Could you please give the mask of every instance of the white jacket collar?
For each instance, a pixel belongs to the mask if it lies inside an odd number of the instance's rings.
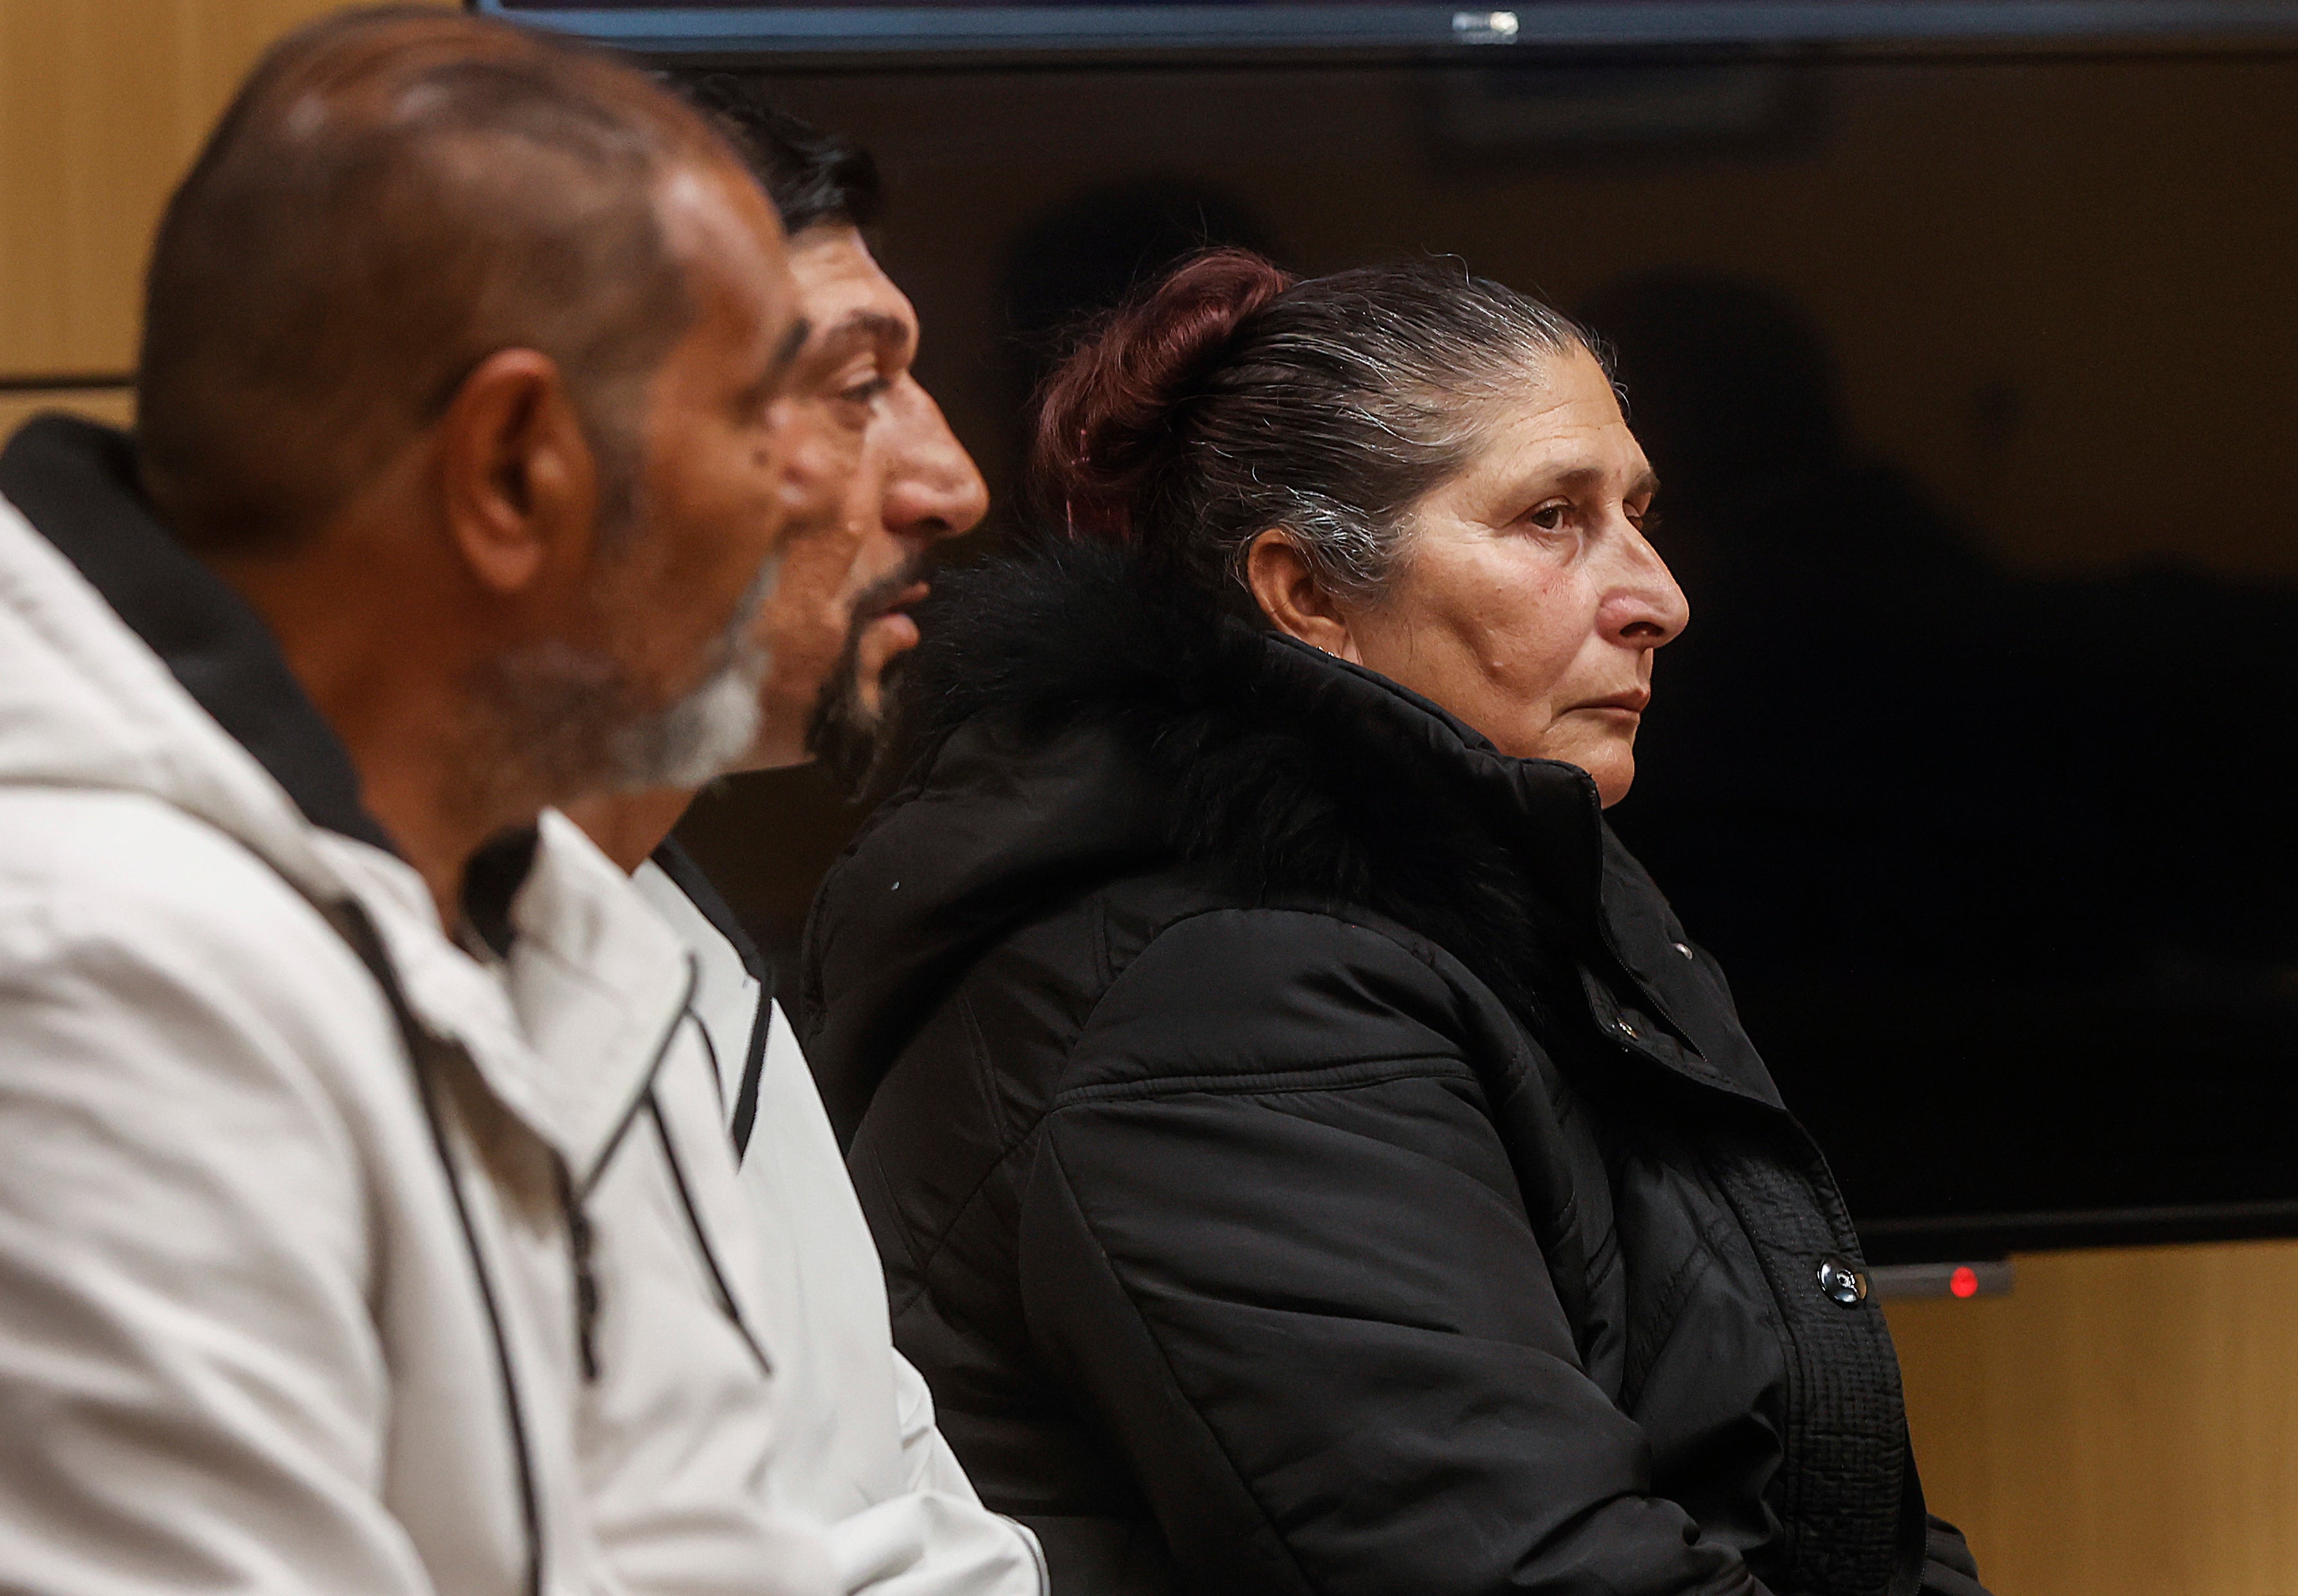
[[[24,488],[47,485],[46,460],[25,461],[54,419],[43,418],[17,434],[0,462],[0,782],[145,793],[162,799],[236,838],[308,893],[326,888],[328,877],[308,843],[312,829],[286,791],[178,682],[165,661],[125,623],[103,595],[12,500],[32,497]],[[123,550],[119,559],[146,582],[166,582],[177,573],[153,570],[157,562]],[[189,556],[169,544],[158,552],[191,566]],[[216,590],[231,598],[219,581],[197,569]]]
[[[260,620],[220,582],[170,540],[119,472],[126,440],[89,425],[45,418],[17,434],[0,463],[0,783],[140,793],[172,805],[236,839],[318,904],[355,901],[379,931],[409,1009],[425,1028],[462,1046],[492,1091],[583,1177],[593,1167],[644,1087],[682,1005],[689,974],[682,947],[614,865],[562,816],[545,815],[532,869],[511,906],[517,938],[499,967],[479,963],[441,934],[426,889],[359,806],[347,756],[290,676]],[[227,680],[241,699],[223,707],[290,779],[318,790],[307,801],[345,830],[318,824],[284,782],[195,694],[185,677],[206,686]],[[70,545],[98,578],[143,586],[132,600],[173,659],[140,634],[58,543]]]

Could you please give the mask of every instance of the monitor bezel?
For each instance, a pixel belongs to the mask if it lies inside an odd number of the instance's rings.
[[[2298,1199],[2263,1199],[2250,1202],[1948,1215],[1943,1214],[1855,1221],[1869,1261],[1888,1264],[1929,1263],[2003,1258],[2022,1253],[2298,1237]]]
[[[1241,64],[1312,58],[1437,60],[1484,66],[1570,58],[2226,52],[2298,53],[2298,0],[1575,0],[1516,10],[1513,35],[1468,42],[1455,20],[1492,15],[1443,5],[1342,4],[1118,6],[511,8],[501,0],[464,0],[468,10],[576,35],[667,65],[980,68],[1012,62],[1082,67],[1212,58]],[[1870,1261],[1892,1264],[1991,1260],[2017,1253],[2298,1236],[2298,1198],[2231,1203],[1897,1216],[1857,1224]]]
[[[2298,0],[1566,0],[1501,10],[1457,5],[1376,4],[953,6],[521,7],[499,0],[465,0],[476,12],[579,36],[663,62],[754,62],[795,57],[860,56],[877,62],[918,57],[1082,59],[1243,52],[1257,55],[1367,54],[1500,62],[1553,54],[1737,51],[2058,50],[2072,48],[2236,49],[2298,45]]]

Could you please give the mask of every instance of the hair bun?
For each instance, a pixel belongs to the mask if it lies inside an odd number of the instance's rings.
[[[1227,346],[1241,323],[1294,284],[1293,277],[1259,254],[1223,248],[1192,257],[1146,293],[1110,315],[1054,372],[1042,390],[1024,484],[1035,510],[1071,536],[1130,541],[1134,534],[1133,504],[1149,484],[1171,430],[1171,414]]]

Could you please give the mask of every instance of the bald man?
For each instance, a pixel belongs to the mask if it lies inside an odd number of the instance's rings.
[[[822,1538],[777,1499],[766,1274],[689,1002],[690,961],[624,874],[549,807],[596,791],[698,782],[752,746],[766,658],[757,622],[782,554],[834,517],[860,433],[793,390],[806,334],[774,212],[716,131],[636,74],[569,45],[426,8],[340,16],[288,38],[257,67],[170,203],[151,260],[136,437],[55,417],[32,422],[0,452],[0,1585],[46,1592],[825,1596],[835,1582]]]

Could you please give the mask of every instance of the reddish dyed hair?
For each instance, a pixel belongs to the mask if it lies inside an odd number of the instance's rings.
[[[1137,532],[1133,509],[1170,434],[1170,418],[1197,381],[1229,346],[1240,325],[1295,284],[1293,276],[1258,255],[1239,250],[1215,250],[1188,260],[1151,291],[1107,317],[1048,380],[1040,396],[1028,476],[1034,509],[1072,535],[1133,542]]]
[[[1226,249],[1197,256],[1100,324],[1049,379],[1040,397],[1024,490],[1035,512],[1065,536],[1123,542],[1181,576],[1221,608],[1257,616],[1241,577],[1245,554],[1263,532],[1285,531],[1328,591],[1368,598],[1382,591],[1409,540],[1411,508],[1467,462],[1495,411],[1558,359],[1599,347],[1589,335],[1544,303],[1442,260],[1371,267],[1302,281],[1252,253]]]

